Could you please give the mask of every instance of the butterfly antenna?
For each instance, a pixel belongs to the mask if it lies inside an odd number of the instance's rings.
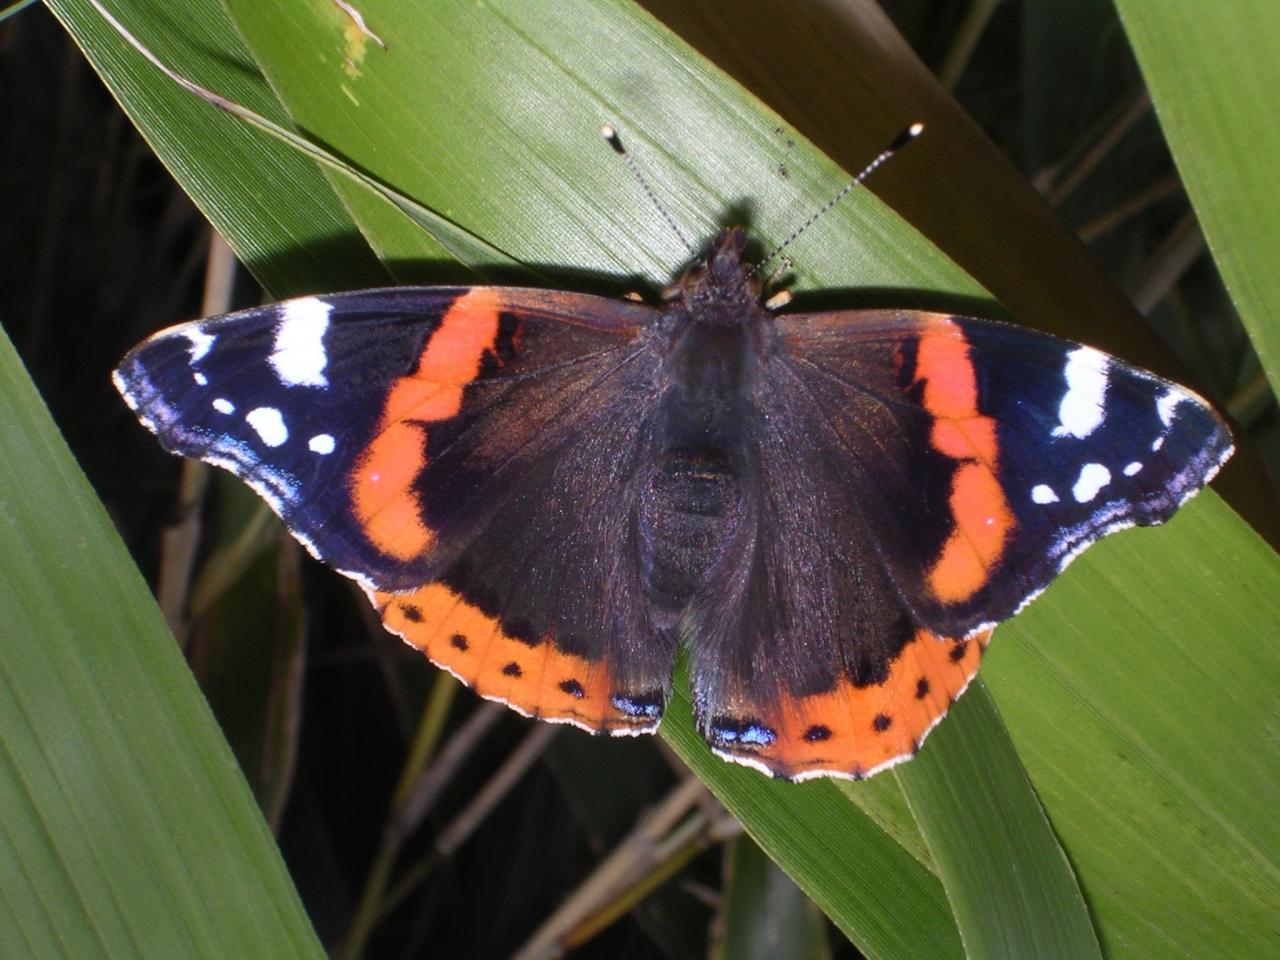
[[[916,122],[903,129],[884,150],[879,154],[856,176],[818,210],[797,228],[762,261],[761,269],[792,243],[892,156],[922,133],[925,126],[920,122]]]
[[[686,237],[673,217],[660,201],[648,181],[643,175],[634,159],[624,146],[615,128],[608,123],[601,127],[601,134],[616,153],[621,157],[634,178],[638,182],[653,205],[661,214],[667,223],[691,255],[696,255],[697,251]]]

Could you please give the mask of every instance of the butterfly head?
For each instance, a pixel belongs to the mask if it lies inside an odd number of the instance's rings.
[[[758,306],[761,294],[761,281],[755,267],[742,260],[748,237],[741,227],[728,227],[721,230],[713,240],[705,257],[689,269],[673,290],[673,298],[691,311],[696,318],[715,324],[738,325]]]

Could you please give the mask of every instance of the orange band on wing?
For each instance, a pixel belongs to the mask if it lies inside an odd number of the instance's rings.
[[[390,393],[384,411],[384,423],[404,419],[435,421],[449,419],[460,412],[464,388],[479,375],[485,354],[496,346],[499,332],[499,316],[503,305],[496,292],[489,288],[477,287],[459,297],[445,313],[439,326],[428,339],[414,374],[398,381]]]
[[[397,421],[385,427],[368,447],[352,479],[353,507],[366,537],[385,554],[405,561],[421,555],[434,541],[433,533],[422,521],[411,486],[425,464],[425,432],[418,424]]]
[[[995,422],[991,417],[976,416],[971,418],[958,420],[937,420],[931,432],[931,443],[934,448],[954,459],[961,460],[975,459],[986,464],[995,464],[997,457],[997,444]]]
[[[594,732],[652,729],[656,721],[623,713],[613,706],[611,679],[606,665],[559,651],[548,636],[532,645],[506,635],[497,619],[489,616],[441,583],[432,583],[405,594],[376,593],[372,596],[386,627],[488,699],[499,700],[528,716],[571,723]]]
[[[421,422],[441,421],[460,413],[464,388],[479,375],[486,351],[492,350],[498,341],[501,301],[493,290],[476,287],[455,300],[428,339],[413,373],[396,381],[387,396],[378,430],[351,477],[353,508],[367,539],[386,555],[405,560],[420,556],[434,544],[435,534],[423,521],[414,482],[426,465],[426,432]]]
[[[916,379],[923,382],[923,406],[936,419],[930,437],[934,449],[960,462],[953,476],[949,504],[953,520],[953,530],[928,575],[929,587],[937,599],[952,604],[970,599],[987,582],[989,570],[998,562],[1016,522],[996,475],[998,467],[998,447],[995,421],[979,412],[977,384],[968,345],[960,327],[949,319],[941,319],[919,339],[916,361]]]
[[[834,774],[856,779],[913,756],[930,730],[942,718],[976,673],[991,630],[976,635],[969,641],[950,640],[920,629],[893,661],[883,684],[858,687],[844,679],[829,693],[812,696],[784,696],[775,709],[760,711],[762,720],[775,736],[768,745],[744,744],[726,749],[731,755],[767,767],[771,773],[791,779]]]
[[[941,556],[930,572],[929,583],[934,595],[944,602],[960,602],[968,599],[987,581],[988,571],[999,559],[1003,552],[1006,538],[1014,523],[1001,487],[990,468],[980,463],[967,463],[957,469],[953,477],[950,504],[956,526],[944,546]]]
[[[938,331],[923,333],[918,345],[916,363],[916,378],[924,382],[924,404],[927,410],[938,418],[952,420],[967,419],[977,415],[977,389],[967,343],[960,328],[948,319],[944,319]]]

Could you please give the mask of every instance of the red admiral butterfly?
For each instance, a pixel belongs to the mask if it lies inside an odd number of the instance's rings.
[[[257,489],[311,553],[362,585],[387,627],[484,696],[535,717],[623,736],[657,729],[680,645],[689,651],[697,724],[718,755],[784,778],[864,777],[910,757],[973,677],[994,627],[1023,608],[1086,546],[1122,527],[1161,523],[1213,476],[1233,450],[1225,425],[1196,394],[1093,349],[1001,322],[909,310],[854,310],[779,316],[762,303],[759,270],[743,262],[744,232],[725,228],[659,307],[576,293],[500,287],[391,288],[308,297],[175,327],[149,338],[126,357],[113,377],[124,398],[166,449],[227,468]]]

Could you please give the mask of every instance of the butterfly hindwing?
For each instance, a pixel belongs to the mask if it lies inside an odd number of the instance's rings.
[[[638,732],[655,727],[670,680],[675,651],[648,624],[638,574],[624,532],[630,510],[625,459],[601,453],[638,448],[646,404],[652,404],[654,357],[644,338],[654,311],[638,305],[582,295],[502,288],[397,288],[296,300],[174,328],[150,338],[125,358],[115,376],[120,392],[167,449],[228,468],[254,486],[314,555],[361,582],[390,628],[486,696],[506,702],[526,713],[616,732]]]

